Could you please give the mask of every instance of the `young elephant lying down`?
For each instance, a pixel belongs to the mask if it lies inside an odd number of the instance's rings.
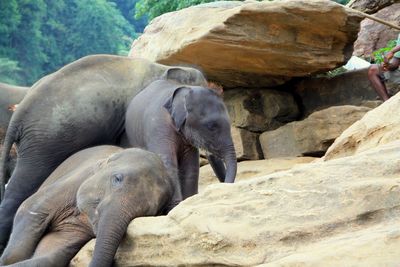
[[[124,150],[114,146],[100,146],[80,151],[63,162],[48,178],[35,194],[22,203],[16,215],[10,239],[6,248],[0,260],[0,265],[25,266],[67,266],[76,253],[92,238],[96,237],[95,249],[90,266],[111,266],[115,254],[119,244],[131,220],[141,216],[151,216],[160,214],[171,199],[174,190],[161,160],[156,154],[139,149],[133,148]]]

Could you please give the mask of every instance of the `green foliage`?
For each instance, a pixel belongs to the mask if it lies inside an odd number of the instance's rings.
[[[135,7],[138,0],[115,0],[111,1],[114,2],[117,6],[121,13],[128,22],[132,25],[133,25],[136,32],[143,32],[144,29],[148,22],[148,19],[146,15],[145,15],[138,19],[135,19],[135,14],[136,10]]]
[[[108,53],[117,54],[120,49],[126,45],[123,38],[125,35],[133,36],[134,32],[129,23],[124,18],[116,8],[115,6],[104,0],[75,0],[76,5],[73,11],[76,17],[70,24],[70,32],[67,36],[69,37],[65,41],[68,48],[68,52],[67,57],[81,57],[90,54],[95,54]]]
[[[383,62],[384,60],[385,53],[386,53],[393,49],[396,45],[396,40],[391,40],[387,43],[386,47],[381,48],[377,50],[372,53],[373,57],[375,60],[375,62],[379,64]]]
[[[160,15],[165,13],[182,9],[190,6],[197,5],[203,3],[215,2],[215,0],[159,0],[139,0],[136,4],[136,9],[135,18],[139,18],[146,14],[150,20]]]
[[[0,1],[0,37],[1,35],[0,42],[0,54],[11,54],[15,53],[15,49],[12,48],[11,40],[11,36],[13,32],[15,32],[21,20],[21,16],[18,10],[18,6],[16,0],[9,0],[7,1]]]
[[[20,73],[21,69],[18,66],[18,62],[11,60],[8,58],[0,58],[0,80],[3,82],[10,84],[17,84],[17,82],[21,77],[20,78]]]
[[[137,35],[134,26],[123,15],[123,11],[127,14],[132,14],[134,7],[132,0],[120,0],[116,1],[98,0],[0,0],[0,57],[3,62],[12,62],[16,65],[5,64],[7,71],[0,78],[0,82],[15,81],[22,85],[30,85],[43,76],[56,70],[74,60],[86,55],[103,53],[112,54],[121,54],[126,55],[133,38]],[[20,72],[13,76],[12,70]]]
[[[43,53],[42,44],[44,40],[41,29],[42,21],[45,15],[45,4],[43,0],[18,0],[18,9],[21,16],[21,20],[16,30],[11,35],[11,42],[12,46],[15,50],[15,57],[11,59],[18,61],[19,66],[24,70],[22,73],[22,77],[27,83],[32,83],[43,74],[42,65],[47,56]],[[3,55],[7,57],[8,55]]]

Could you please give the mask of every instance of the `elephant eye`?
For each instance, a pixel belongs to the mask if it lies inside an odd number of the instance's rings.
[[[218,126],[217,123],[213,122],[208,122],[206,123],[206,127],[209,131],[213,131],[217,130]]]
[[[117,186],[121,184],[122,183],[124,178],[122,174],[114,174],[112,177],[112,184],[113,186]]]

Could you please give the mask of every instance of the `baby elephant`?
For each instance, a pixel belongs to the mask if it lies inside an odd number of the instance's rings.
[[[199,165],[199,147],[208,152],[210,165],[221,182],[233,183],[237,172],[237,163],[234,145],[232,138],[229,115],[222,99],[215,91],[205,87],[188,85],[166,80],[159,80],[153,82],[134,97],[129,104],[125,119],[126,140],[130,147],[140,147],[160,155],[176,187],[173,204],[171,208],[182,200],[198,193]]]
[[[80,151],[63,162],[48,178],[35,194],[22,203],[17,212],[9,242],[0,260],[0,265],[23,266],[67,266],[76,253],[91,239],[96,237],[95,248],[90,266],[111,266],[118,246],[129,224],[134,218],[142,216],[153,216],[161,213],[173,195],[173,187],[161,160],[156,154],[139,149],[133,148],[125,150],[114,146],[99,146]]]

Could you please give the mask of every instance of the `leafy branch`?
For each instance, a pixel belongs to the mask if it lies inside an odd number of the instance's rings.
[[[393,49],[396,45],[396,40],[391,40],[387,43],[386,47],[381,48],[373,52],[372,53],[373,57],[375,60],[375,62],[379,64],[383,62],[384,61],[384,57],[386,53]]]

